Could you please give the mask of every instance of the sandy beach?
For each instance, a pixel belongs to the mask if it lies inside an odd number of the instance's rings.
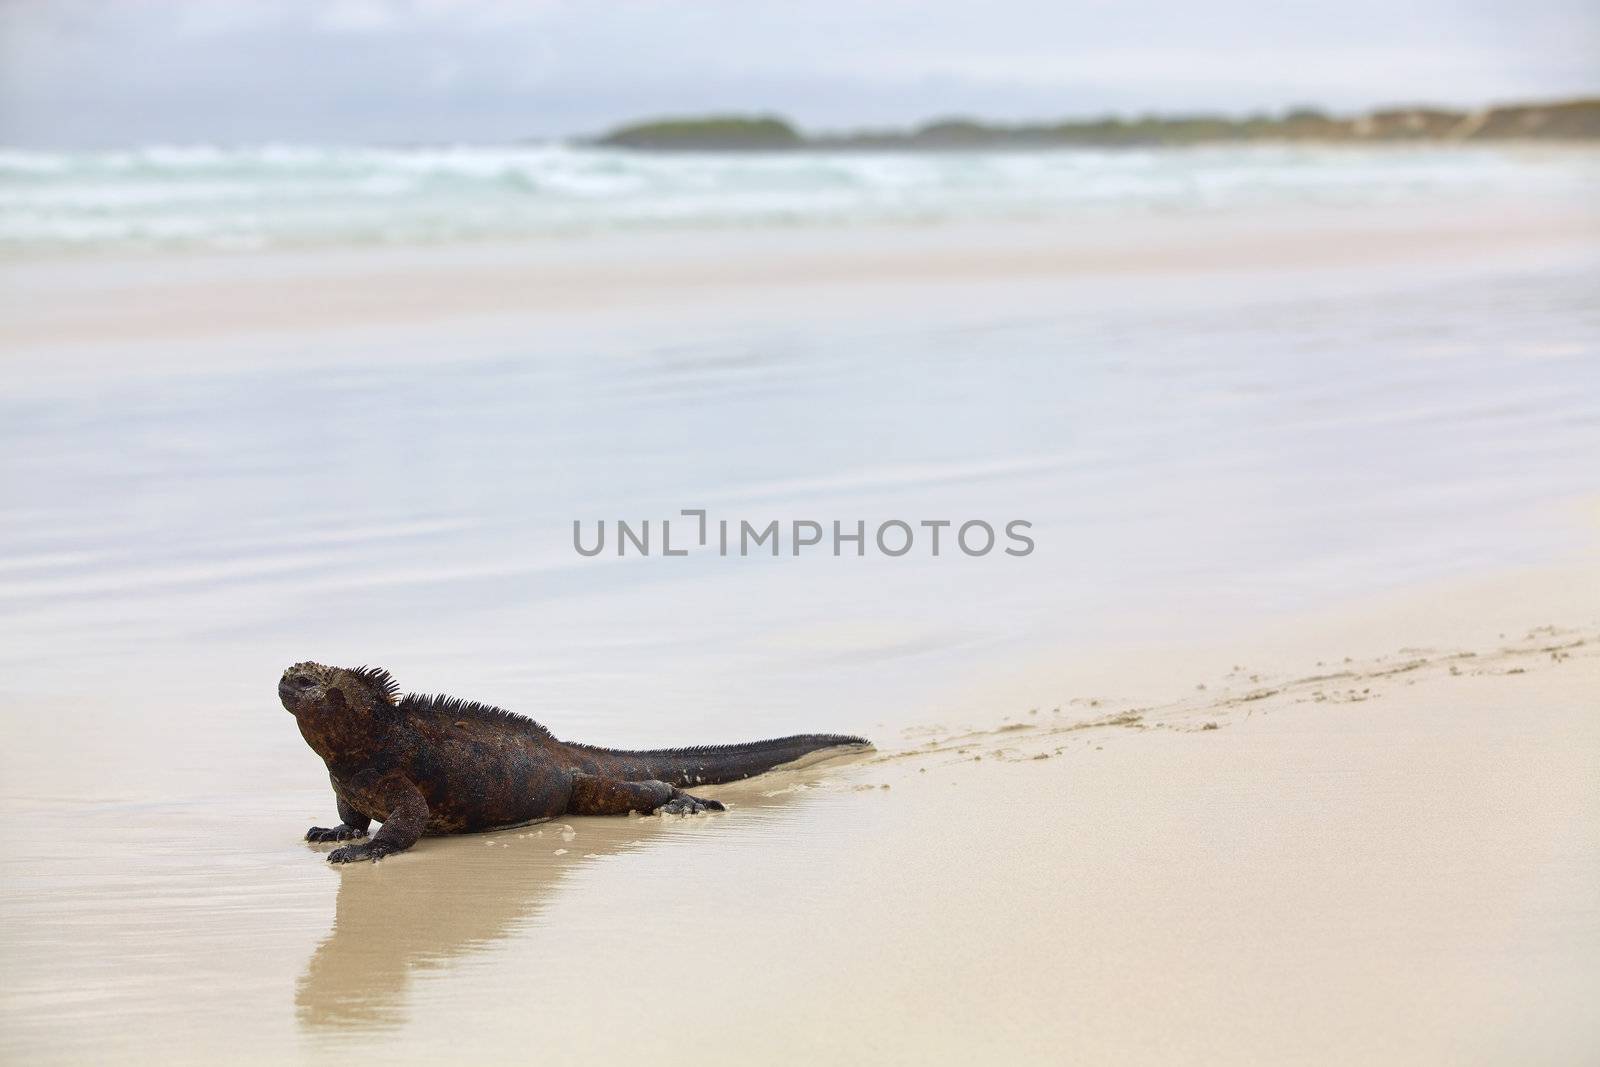
[[[19,1061],[334,1062],[354,1054],[410,1063],[467,1055],[481,1062],[626,1056],[640,1047],[670,1047],[704,1063],[844,1061],[959,1062],[991,1057],[1029,1062],[1582,1062],[1600,1039],[1594,962],[1600,949],[1594,886],[1600,883],[1600,572],[1589,565],[1432,589],[1277,626],[1269,636],[1097,657],[1096,675],[1040,671],[981,716],[911,727],[883,738],[879,754],[708,790],[731,806],[724,816],[574,820],[475,837],[430,840],[377,866],[329,869],[294,831],[325,816],[314,789],[265,796],[245,810],[206,804],[31,804],[6,819],[5,1056]]]
[[[1600,5],[1582,0],[1321,5],[965,3],[510,4],[494,0],[0,0],[0,1067],[406,1064],[1009,1067],[1595,1067],[1600,1056]]]
[[[40,257],[7,261],[0,336],[8,378],[0,852],[0,1058],[8,1062],[605,1062],[648,1050],[696,1062],[1583,1063],[1600,1049],[1600,574],[1593,469],[1595,216],[1571,205],[1509,204],[1494,214],[1358,211],[1117,224],[652,235],[436,248]],[[576,739],[636,747],[824,729],[867,733],[878,752],[707,790],[731,810],[697,818],[581,819],[422,844],[378,865],[332,868],[299,835],[333,815],[323,770],[272,696],[277,671],[304,657],[389,665],[405,684],[502,702]],[[572,518],[705,503],[788,516],[1028,514],[1048,551],[1007,570],[995,560],[607,562],[576,561],[564,540]]]

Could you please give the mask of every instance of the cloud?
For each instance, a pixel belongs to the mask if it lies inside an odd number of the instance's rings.
[[[636,115],[699,110],[776,110],[814,126],[898,123],[951,112],[1026,119],[1121,110],[1256,110],[1307,101],[1347,109],[1397,101],[1479,102],[1600,90],[1600,10],[1587,0],[1528,0],[1512,12],[1483,0],[1349,0],[1337,5],[1216,0],[1212,4],[910,0],[813,0],[807,3],[720,0],[508,3],[494,0],[131,0],[113,4],[68,0],[0,0],[0,138],[12,143],[71,144],[166,141],[501,139],[589,131]]]

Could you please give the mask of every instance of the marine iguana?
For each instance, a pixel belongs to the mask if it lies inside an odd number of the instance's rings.
[[[302,736],[327,765],[341,823],[333,828],[310,827],[305,840],[316,842],[362,839],[375,819],[383,826],[370,840],[337,848],[326,857],[336,864],[378,858],[410,848],[421,835],[489,831],[565,815],[622,815],[630,812],[687,814],[724,810],[722,803],[685,793],[680,786],[735,782],[827,748],[868,749],[871,742],[855,736],[810,734],[749,743],[641,751],[618,750],[560,741],[535,720],[496,707],[442,695],[402,694],[388,671],[374,667],[346,669],[305,662],[287,668],[277,687],[283,706],[295,716]]]

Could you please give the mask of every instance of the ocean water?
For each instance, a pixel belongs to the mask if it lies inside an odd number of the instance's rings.
[[[644,154],[556,145],[407,148],[314,148],[283,145],[229,149],[199,146],[69,154],[0,149],[0,253],[180,247],[237,248],[338,244],[422,243],[627,230],[887,222],[935,223],[958,219],[1011,220],[1239,213],[1287,207],[1472,203],[1484,197],[1584,198],[1600,183],[1600,153],[1582,149],[1447,147],[1273,147],[970,153]]]

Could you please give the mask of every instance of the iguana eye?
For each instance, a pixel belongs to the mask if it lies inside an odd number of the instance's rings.
[[[314,679],[308,676],[300,676],[294,680],[294,685],[301,689],[309,689],[314,687],[316,683]]]

